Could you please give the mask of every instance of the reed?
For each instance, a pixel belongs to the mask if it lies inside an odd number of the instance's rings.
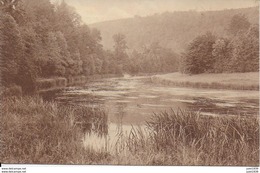
[[[45,164],[104,164],[127,165],[179,165],[228,166],[259,166],[259,120],[258,116],[254,116],[248,117],[239,115],[237,116],[211,116],[201,115],[200,112],[182,111],[182,110],[153,114],[144,127],[134,127],[127,133],[123,132],[123,128],[119,128],[114,141],[109,139],[107,119],[107,114],[100,109],[89,108],[81,106],[60,105],[55,102],[48,102],[44,101],[40,98],[24,97],[15,98],[11,97],[3,100],[1,106],[2,114],[0,118],[0,125],[1,163],[22,163]],[[91,146],[84,145],[84,140],[93,140],[93,145],[99,145],[99,149],[97,150]],[[91,141],[85,141],[88,145]],[[98,136],[98,140],[93,137]]]
[[[226,117],[215,117],[202,115],[198,112],[194,112],[178,110],[179,111],[164,112],[153,115],[144,128],[137,127],[132,127],[131,131],[128,134],[118,136],[118,142],[115,148],[109,151],[110,155],[110,161],[106,164],[127,165],[172,165],[179,166],[183,165],[194,166],[259,166],[259,118],[255,116],[251,117],[240,116],[234,117],[224,116]],[[124,134],[124,132],[119,133]]]
[[[76,106],[61,106],[54,102],[48,102],[44,101],[40,98],[24,97],[13,99],[9,98],[2,100],[1,131],[1,163],[19,163],[50,164],[75,164],[92,163],[104,156],[92,157],[93,153],[87,151],[83,148],[81,139],[84,133],[88,132],[95,133],[95,131],[107,131],[107,117],[102,110]]]
[[[147,124],[148,133],[144,134],[141,130],[133,130],[133,134],[130,135],[126,142],[128,144],[126,149],[130,152],[133,160],[139,159],[139,165],[183,165],[232,166],[259,166],[259,117],[245,117],[241,116],[233,117],[220,117],[202,116],[198,111],[197,113],[193,112],[178,110],[179,111],[163,112],[159,114],[154,114]],[[120,160],[125,164],[124,159]]]

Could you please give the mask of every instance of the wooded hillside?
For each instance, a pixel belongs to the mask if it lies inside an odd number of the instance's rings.
[[[213,33],[214,35],[222,37],[226,37],[226,30],[231,19],[234,15],[239,14],[244,14],[249,20],[253,24],[258,23],[259,19],[259,11],[258,7],[251,7],[253,8],[233,9],[218,11],[199,12],[195,11],[177,12],[166,12],[162,14],[157,14],[150,16],[145,17],[135,16],[134,18],[122,19],[112,21],[108,21],[94,24],[90,25],[90,27],[94,27],[100,30],[102,38],[101,44],[103,45],[105,49],[113,49],[113,40],[112,36],[117,33],[121,33],[126,36],[126,40],[129,49],[134,49],[138,50],[147,44],[150,44],[154,42],[159,42],[161,46],[167,48],[171,48],[175,52],[179,53],[183,51],[186,46],[196,37],[200,35],[204,34],[209,31]]]

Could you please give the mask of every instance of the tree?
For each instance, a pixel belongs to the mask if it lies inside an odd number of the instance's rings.
[[[186,51],[182,56],[182,66],[181,68],[183,73],[196,74],[207,72],[212,72],[213,70],[214,62],[214,58],[212,54],[213,48],[213,44],[215,43],[216,37],[209,32],[204,35],[199,36],[194,39],[189,45]]]
[[[96,48],[96,44],[94,39],[91,34],[91,31],[87,25],[82,25],[82,26],[78,28],[78,35],[79,33],[78,42],[78,48],[80,53],[80,57],[82,61],[83,65],[83,71],[84,75],[93,75],[95,72],[95,63],[94,56]]]
[[[22,22],[23,22],[24,12],[25,11],[21,8],[22,0],[0,0],[0,11],[2,11],[12,16],[18,24]]]
[[[216,41],[213,45],[213,49],[212,54],[214,58],[214,62],[213,71],[216,73],[229,72],[230,70],[231,53],[230,40],[224,38],[220,38],[216,40]]]
[[[115,43],[114,46],[114,53],[115,59],[116,59],[118,64],[122,65],[124,63],[128,56],[126,52],[127,48],[128,48],[127,45],[125,38],[126,39],[125,35],[124,35],[120,33],[113,35],[114,43]]]
[[[232,35],[233,36],[234,36],[240,32],[244,32],[249,29],[250,25],[250,23],[246,17],[247,16],[240,14],[238,14],[233,16],[228,27],[228,33]]]
[[[64,0],[62,0],[62,2],[61,3],[56,5],[56,9],[55,18],[56,24],[54,25],[57,30],[62,31],[65,35],[70,33],[72,29],[80,26],[82,22],[81,19],[80,15],[76,13],[75,9],[67,4]]]
[[[16,6],[19,4],[17,3],[21,0],[0,0],[0,9],[4,11],[5,12],[9,12],[14,11],[16,10]]]
[[[142,63],[142,59],[143,61],[141,53],[136,50],[133,50],[130,55],[129,58],[129,72],[133,74],[141,72],[142,66],[141,68]]]
[[[35,90],[35,86],[36,74],[34,70],[34,66],[31,61],[27,56],[26,48],[18,26],[13,17],[8,14],[0,13],[0,23],[4,24],[0,26],[0,31],[2,35],[2,41],[3,41],[1,46],[2,56],[1,62],[2,84],[7,87],[14,85],[18,85],[21,86],[24,93],[33,93]]]
[[[237,34],[232,40],[230,44],[231,44],[232,48],[231,63],[232,71],[235,72],[244,72],[259,71],[259,35],[258,26],[251,26],[247,32],[242,33],[242,32]]]
[[[1,63],[2,83],[4,86],[8,86],[14,84],[16,84],[16,77],[18,73],[18,62],[22,55],[23,57],[23,48],[22,39],[19,31],[18,26],[13,18],[13,17],[8,14],[0,13],[0,20],[1,24],[0,27],[0,31],[2,35],[2,41],[1,48],[2,56]]]
[[[44,70],[44,73],[48,75],[46,76],[64,76],[65,72],[64,62],[62,60],[62,51],[60,47],[59,46],[63,43],[59,43],[57,42],[62,40],[58,40],[57,37],[58,34],[53,32],[49,32],[46,47],[47,45],[46,50],[48,50],[47,55],[47,64]]]

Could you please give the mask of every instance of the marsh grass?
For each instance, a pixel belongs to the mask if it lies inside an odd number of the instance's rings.
[[[41,163],[48,164],[70,164],[91,163],[101,159],[104,155],[99,155],[96,157],[92,157],[94,154],[84,150],[80,141],[83,134],[87,131],[91,132],[100,131],[106,131],[107,123],[107,116],[100,110],[93,110],[88,108],[82,107],[61,106],[54,102],[46,102],[39,98],[25,97],[27,98],[19,98],[2,100],[1,131],[1,163],[32,163],[37,164]]]
[[[177,165],[218,166],[259,166],[259,117],[245,117],[241,116],[233,117],[218,117],[204,116],[199,113],[177,110],[179,111],[163,112],[159,114],[154,114],[151,119],[147,122],[146,130],[138,128],[132,128],[131,132],[126,136],[121,136],[121,150],[115,154],[112,162],[113,164],[148,165]]]
[[[197,113],[179,110],[170,112],[171,113],[164,112],[158,115],[156,113],[149,122],[146,123],[151,132],[150,136],[154,150],[171,154],[178,165],[226,165],[249,166],[254,166],[259,165],[259,117],[244,117],[240,116],[234,117],[224,116],[226,117],[217,116],[219,117],[203,116],[198,112]]]
[[[132,127],[128,133],[124,133],[123,128],[119,128],[114,143],[108,137],[107,115],[101,109],[94,109],[78,106],[61,106],[54,102],[45,102],[41,98],[23,97],[2,100],[2,113],[0,123],[1,136],[0,140],[1,146],[1,163],[23,163],[46,164],[103,164],[126,165],[176,165],[239,166],[259,166],[259,120],[258,116],[253,116],[249,117],[243,116],[214,116],[216,117],[202,115],[198,112],[182,111],[182,110],[153,114],[147,122],[145,127]],[[104,142],[92,143],[95,145],[100,145],[100,149],[96,150],[90,147],[84,147],[84,141],[82,141],[87,134],[89,136],[88,140],[94,140],[94,135],[105,140]]]

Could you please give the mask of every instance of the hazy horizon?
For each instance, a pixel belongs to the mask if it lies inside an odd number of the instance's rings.
[[[75,8],[75,10],[81,15],[83,23],[90,24],[119,19],[126,18],[130,18],[136,16],[140,16],[144,17],[158,13],[180,11],[188,11],[192,10],[199,11],[211,11],[229,9],[245,8],[259,5],[257,0],[203,0],[149,0],[95,0],[65,0],[66,3]]]

